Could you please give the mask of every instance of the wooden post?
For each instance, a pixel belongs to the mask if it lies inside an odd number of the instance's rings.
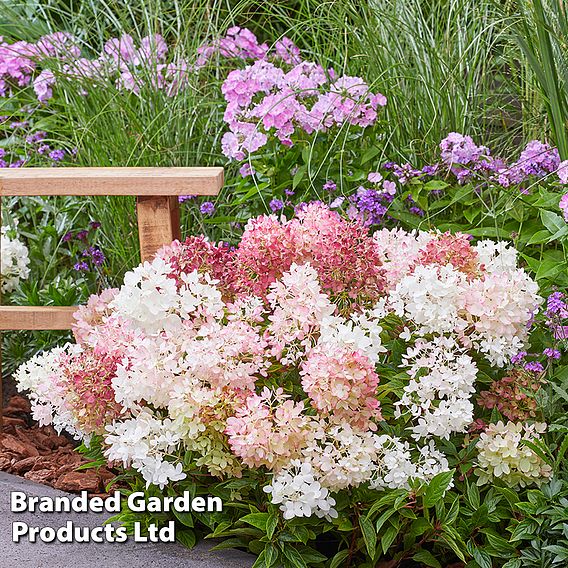
[[[142,262],[149,261],[153,256],[163,245],[171,243],[175,239],[181,239],[179,202],[176,196],[162,196],[156,197],[142,196],[137,198],[136,204],[141,258]]]
[[[112,196],[125,195],[137,197],[137,210],[141,256],[142,261],[150,260],[156,251],[162,246],[180,238],[180,225],[178,196],[183,195],[217,195],[223,184],[223,169],[218,167],[204,168],[34,168],[8,169],[0,171],[0,202],[2,196],[50,196],[61,195],[84,196]],[[58,330],[71,329],[74,320],[72,316],[77,307],[59,306],[0,306],[0,330]],[[0,400],[2,397],[1,372],[1,357],[0,353]],[[0,413],[0,434],[2,425],[2,418]]]

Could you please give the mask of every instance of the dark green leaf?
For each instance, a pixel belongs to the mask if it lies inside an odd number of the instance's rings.
[[[450,470],[450,471],[439,473],[432,479],[426,488],[424,496],[424,506],[428,508],[434,506],[444,495],[451,481],[452,481],[455,470]]]

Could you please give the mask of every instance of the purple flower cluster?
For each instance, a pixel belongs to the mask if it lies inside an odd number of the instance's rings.
[[[0,135],[7,143],[6,148],[0,148],[0,168],[17,168],[25,166],[29,164],[36,165],[40,157],[39,164],[44,166],[46,162],[50,165],[54,166],[59,164],[67,155],[66,151],[62,149],[52,149],[45,141],[47,134],[45,131],[32,131],[33,126],[30,126],[30,121],[14,121],[7,125],[8,130],[6,131],[0,128]]]
[[[102,266],[105,260],[105,255],[98,247],[94,246],[90,246],[81,252],[82,259],[75,263],[74,269],[79,272],[85,272],[90,270],[92,265],[93,269],[94,268]]]
[[[349,197],[349,205],[347,209],[347,214],[350,219],[359,221],[367,226],[382,224],[387,216],[389,206],[392,202],[396,193],[396,185],[393,181],[383,180],[382,187],[369,189],[362,186],[358,188],[355,194]],[[376,186],[381,182],[382,176],[376,172],[372,172],[367,178]],[[344,200],[340,197],[341,201],[335,200],[331,207],[341,206]]]
[[[568,183],[568,161],[560,162],[558,151],[548,144],[535,140],[528,143],[514,163],[507,163],[502,159],[493,157],[487,147],[476,145],[472,137],[453,132],[440,142],[440,162],[432,165],[428,165],[420,170],[407,163],[402,165],[391,162],[385,163],[384,168],[392,172],[399,182],[404,185],[412,179],[435,175],[439,173],[454,175],[460,185],[472,180],[508,187],[519,184],[520,191],[525,193],[529,191],[522,185],[535,178],[540,179],[556,172],[561,183]],[[568,196],[564,204],[565,216],[568,220]]]

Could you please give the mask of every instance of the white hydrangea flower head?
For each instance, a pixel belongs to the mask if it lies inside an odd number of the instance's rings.
[[[470,398],[475,391],[475,383],[478,370],[473,360],[453,337],[437,336],[430,341],[418,339],[413,347],[409,347],[403,358],[404,362],[402,367],[406,368],[411,380],[404,388],[404,393],[400,401],[396,403],[395,417],[399,418],[408,411],[414,423],[411,429],[416,439],[433,436],[449,439],[451,433],[464,432],[473,420],[474,408]]]
[[[21,280],[27,279],[30,273],[29,264],[29,251],[25,244],[16,236],[12,238],[8,235],[9,228],[5,226],[1,227],[0,242],[0,269],[1,291],[4,293],[8,293],[17,289]]]
[[[516,487],[523,487],[534,484],[540,485],[552,477],[552,468],[524,442],[536,442],[540,440],[540,436],[546,429],[546,424],[542,423],[527,424],[500,421],[495,424],[490,424],[480,437],[477,443],[478,454],[476,472],[478,479],[477,484],[482,485],[491,482],[495,479],[500,479],[509,486]]]
[[[330,495],[329,490],[321,485],[316,472],[309,462],[298,460],[292,460],[289,465],[274,475],[271,484],[262,489],[270,495],[272,504],[280,504],[280,509],[283,513],[284,519],[288,520],[298,517],[309,517],[314,514],[318,517],[330,520],[338,516],[337,511],[333,508],[336,502]]]

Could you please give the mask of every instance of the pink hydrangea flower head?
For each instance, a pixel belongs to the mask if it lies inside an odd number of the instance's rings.
[[[296,403],[283,394],[283,389],[278,389],[272,393],[266,386],[261,395],[252,394],[246,400],[245,404],[237,409],[234,417],[228,418],[225,432],[228,436],[229,444],[233,452],[248,466],[254,468],[265,466],[272,470],[277,471],[293,459],[300,456],[300,451],[305,444],[308,434],[309,419],[304,413],[304,405],[300,402]]]
[[[436,264],[443,266],[450,264],[456,269],[466,274],[470,280],[479,277],[481,270],[478,253],[472,248],[468,236],[462,233],[452,234],[448,232],[436,236],[434,239],[428,241],[422,249],[417,260],[417,264],[422,265]]]
[[[482,391],[479,396],[478,403],[483,407],[491,410],[495,408],[508,419],[515,422],[524,422],[537,418],[538,404],[536,396],[545,381],[541,372],[536,372],[520,368],[512,369],[504,378],[491,384],[489,390]]]
[[[98,295],[91,295],[88,300],[86,305],[80,306],[73,315],[76,321],[72,329],[76,342],[81,345],[89,341],[89,337],[93,331],[95,327],[102,324],[106,317],[110,315],[112,311],[109,307],[110,303],[114,298],[119,289],[105,289]]]
[[[74,357],[63,356],[61,364],[62,381],[67,385],[66,404],[73,414],[78,424],[84,432],[89,433],[104,434],[105,426],[120,416],[122,408],[120,404],[116,402],[112,385],[112,380],[115,376],[117,367],[122,357],[121,353],[95,354],[90,351],[85,351]]]
[[[376,426],[373,420],[381,420],[380,406],[376,394],[379,378],[375,371],[374,366],[367,357],[355,351],[345,349],[341,349],[331,354],[312,350],[301,368],[302,384],[303,388],[310,398],[312,406],[324,417],[331,416],[340,421],[345,421],[355,428],[363,430],[375,430]]]
[[[238,293],[265,296],[270,285],[282,276],[298,258],[302,257],[304,244],[302,240],[302,236],[295,225],[288,223],[280,223],[275,215],[263,216],[248,221],[235,255],[235,272],[234,287]]]

